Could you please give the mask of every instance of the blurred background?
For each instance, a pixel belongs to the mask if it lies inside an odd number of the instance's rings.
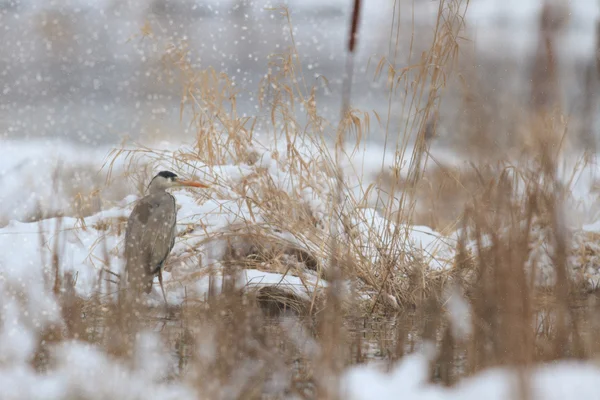
[[[211,67],[228,74],[239,88],[238,107],[241,113],[255,115],[257,102],[253,95],[268,69],[268,55],[284,51],[290,44],[287,23],[282,13],[269,9],[287,4],[291,14],[294,33],[308,85],[316,84],[319,109],[324,115],[335,120],[339,114],[340,88],[343,75],[351,0],[289,0],[280,2],[257,0],[0,0],[0,33],[3,45],[0,51],[0,138],[20,141],[34,138],[59,139],[87,146],[114,145],[125,137],[140,140],[155,138],[184,138],[190,134],[179,118],[180,88],[163,80],[161,60],[169,43],[187,43],[193,65],[203,69]],[[543,0],[471,0],[466,20],[467,34],[461,48],[462,62],[475,69],[489,90],[517,93],[531,77],[531,67],[538,44],[538,27]],[[388,97],[384,78],[374,79],[375,69],[381,58],[392,54],[395,46],[390,46],[392,15],[399,15],[399,45],[395,54],[396,65],[405,66],[413,59],[430,46],[439,0],[399,0],[394,12],[394,0],[370,0],[363,2],[358,50],[354,80],[352,106],[387,117]],[[586,72],[592,65],[595,71],[597,1],[589,0],[553,1],[564,10],[560,17],[562,33],[555,46],[559,55],[561,83],[566,110],[576,112],[583,106],[577,102],[586,86]],[[370,139],[376,141],[380,136],[375,128]]]

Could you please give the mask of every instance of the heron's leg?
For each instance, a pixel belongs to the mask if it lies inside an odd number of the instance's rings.
[[[163,296],[165,302],[165,306],[167,311],[167,316],[168,314],[168,303],[166,297],[166,295],[164,289],[162,277],[162,268],[159,268],[158,270],[158,274],[159,282]]]

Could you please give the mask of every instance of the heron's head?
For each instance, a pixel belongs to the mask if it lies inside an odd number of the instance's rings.
[[[208,188],[208,186],[204,184],[195,181],[185,180],[180,179],[175,173],[168,171],[161,171],[153,178],[148,187],[149,192],[152,193],[165,190],[170,188],[177,187],[189,187]]]

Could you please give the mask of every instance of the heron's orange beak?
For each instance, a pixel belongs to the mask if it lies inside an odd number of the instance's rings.
[[[209,186],[195,181],[185,180],[178,180],[179,185],[182,186],[194,187],[201,188],[209,188]]]

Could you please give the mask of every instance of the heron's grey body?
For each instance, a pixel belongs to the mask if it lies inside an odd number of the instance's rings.
[[[174,196],[164,191],[148,194],[138,202],[129,218],[126,233],[126,245],[125,249],[126,267],[130,278],[138,278],[140,286],[148,294],[151,290],[153,279],[161,270],[163,264],[173,247],[176,234],[176,220],[177,210]]]
[[[162,281],[162,267],[173,247],[176,235],[176,226],[177,210],[175,198],[165,190],[174,187],[188,186],[203,188],[209,187],[197,182],[181,180],[173,173],[169,171],[162,171],[153,178],[148,187],[148,195],[138,201],[129,218],[125,237],[126,281],[128,285],[136,294],[143,290],[147,293],[151,292],[154,276],[158,275],[165,303],[167,303]]]
[[[128,284],[137,291],[142,290],[150,294],[154,277],[158,274],[162,286],[162,277],[161,270],[166,259],[173,247],[176,235],[176,225],[177,209],[175,199],[166,189],[173,186],[177,178],[175,174],[165,171],[156,176],[149,185],[149,194],[138,201],[131,214],[128,221],[125,239],[125,253],[127,277]]]

